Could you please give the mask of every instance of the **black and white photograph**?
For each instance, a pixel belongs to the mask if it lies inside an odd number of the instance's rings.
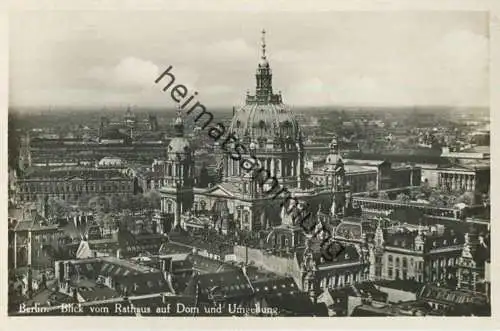
[[[8,49],[8,225],[8,259],[2,260],[8,272],[8,316],[36,322],[40,316],[64,316],[70,329],[72,317],[257,317],[264,319],[280,317],[350,318],[361,317],[491,317],[491,300],[490,157],[490,13],[486,11],[422,10],[380,11],[201,11],[191,10],[20,10],[9,14]]]

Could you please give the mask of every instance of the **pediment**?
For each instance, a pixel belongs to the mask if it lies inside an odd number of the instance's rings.
[[[233,194],[237,192],[232,192],[228,189],[221,186],[222,185],[217,185],[207,192],[208,195],[210,195],[222,197],[235,197],[235,194]]]

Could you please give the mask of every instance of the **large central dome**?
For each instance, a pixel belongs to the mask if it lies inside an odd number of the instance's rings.
[[[247,93],[246,103],[234,115],[230,127],[231,131],[241,138],[249,138],[252,140],[261,140],[261,138],[283,140],[291,140],[298,141],[301,137],[300,128],[296,119],[288,107],[283,104],[281,93],[274,95],[272,85],[272,72],[266,56],[265,31],[263,31],[261,61],[259,62],[256,74],[256,90],[254,95]]]
[[[268,138],[280,138],[296,140],[300,138],[300,128],[296,119],[289,109],[282,102],[274,104],[266,104],[248,103],[238,110],[233,117],[231,124],[231,132],[234,132],[239,137],[250,137],[251,139]]]

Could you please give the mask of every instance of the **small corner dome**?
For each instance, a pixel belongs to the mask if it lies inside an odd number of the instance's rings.
[[[177,154],[182,155],[188,154],[192,152],[191,147],[189,142],[186,138],[180,137],[174,137],[170,142],[167,149],[167,154],[170,160],[173,156],[175,159]]]

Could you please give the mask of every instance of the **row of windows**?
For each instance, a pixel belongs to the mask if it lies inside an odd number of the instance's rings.
[[[46,194],[50,197],[56,197],[60,198],[64,200],[78,199],[81,197],[81,193],[66,194],[64,193],[56,193],[53,192]],[[26,201],[34,201],[38,199],[40,195],[34,194],[23,194],[18,197],[21,202]],[[131,193],[130,189],[125,191],[112,191],[112,193],[117,194],[129,194]]]
[[[432,216],[440,216],[445,217],[456,218],[458,211],[449,210],[445,210],[440,208],[435,208],[427,206],[415,205],[410,203],[406,203],[394,201],[393,202],[385,201],[379,201],[375,202],[369,201],[364,201],[360,199],[355,199],[355,201],[359,203],[362,207],[370,209],[387,210],[392,210],[396,206],[412,207],[412,208],[421,210],[425,213]]]
[[[347,273],[344,275],[339,275],[321,279],[320,283],[320,287],[325,287],[330,288],[347,285],[351,283],[355,283],[361,280],[362,280],[363,277],[361,273],[349,274],[351,273]]]
[[[402,270],[389,268],[388,270],[388,274],[387,275],[389,279],[400,279],[405,280],[409,279],[407,270],[405,269]],[[416,277],[409,277],[413,279],[414,279],[419,282],[423,282],[423,275],[421,274],[417,274]]]
[[[133,188],[133,184],[127,181],[123,183],[118,183],[99,185],[75,186],[70,186],[62,184],[56,185],[23,185],[19,188],[21,193],[35,193],[40,192],[44,193],[57,192],[55,193],[64,192],[90,192],[97,191],[108,192],[112,192],[118,190],[125,190]]]
[[[394,259],[392,255],[388,255],[387,259],[389,268],[392,268],[394,265],[394,260],[395,262],[395,267],[398,268],[403,267],[401,268],[407,269],[409,264],[412,268],[414,266],[415,262],[413,258],[407,259],[407,257],[402,257],[401,260],[398,256]],[[418,261],[415,266],[417,270],[423,270],[423,261]]]

